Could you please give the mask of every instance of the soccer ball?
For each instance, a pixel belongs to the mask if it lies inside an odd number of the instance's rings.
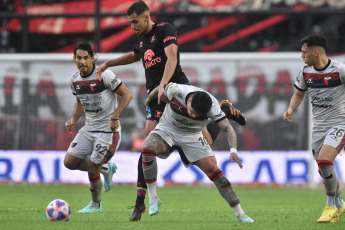
[[[52,201],[51,201],[48,205],[46,209],[46,214],[47,218],[51,221],[68,221],[71,215],[71,209],[69,204],[65,201],[61,199],[57,199]]]

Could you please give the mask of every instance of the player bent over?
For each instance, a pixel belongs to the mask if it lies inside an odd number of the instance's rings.
[[[294,85],[296,90],[290,101],[289,107],[283,115],[283,120],[287,122],[292,122],[291,115],[295,109],[299,106],[303,99],[306,91],[308,90],[312,106],[313,125],[312,136],[312,149],[314,158],[317,162],[320,174],[326,191],[327,199],[326,206],[317,222],[321,223],[328,222],[338,222],[345,210],[344,202],[340,193],[340,185],[339,180],[334,169],[334,161],[339,152],[344,148],[345,142],[345,108],[344,104],[345,98],[345,64],[327,58],[325,50],[327,41],[324,36],[317,34],[313,34],[302,39],[301,44],[302,57],[305,63],[297,77]]]
[[[149,134],[145,140],[142,153],[143,159],[142,167],[149,194],[149,215],[154,215],[158,213],[158,207],[160,204],[160,200],[156,192],[157,168],[156,156],[165,160],[174,150],[178,150],[185,166],[196,165],[203,171],[216,186],[221,195],[235,211],[236,216],[240,222],[254,222],[254,220],[247,216],[242,209],[238,198],[230,183],[218,166],[212,150],[203,136],[202,131],[207,124],[209,118],[216,122],[220,129],[226,133],[228,142],[230,146],[230,157],[231,161],[236,161],[240,168],[243,167],[237,155],[237,139],[236,134],[219,105],[218,101],[212,95],[200,88],[188,85],[169,83],[165,88],[165,92],[169,101],[166,106],[160,121],[154,130]]]
[[[114,153],[120,139],[120,126],[119,117],[129,103],[132,97],[131,93],[125,85],[115,75],[112,71],[108,70],[104,71],[101,76],[101,81],[98,80],[96,75],[94,61],[95,60],[93,51],[89,43],[81,43],[75,49],[73,58],[76,65],[79,70],[72,75],[71,80],[71,88],[73,93],[76,97],[76,103],[71,118],[65,124],[67,130],[71,132],[76,122],[84,112],[85,114],[85,125],[81,128],[68,149],[64,160],[64,164],[68,169],[75,170],[87,171],[90,183],[91,199],[91,203],[78,212],[84,213],[89,212],[102,212],[101,199],[102,181],[100,175],[101,171],[104,176],[104,187],[105,191],[109,191],[112,183],[112,177],[116,170],[116,165],[111,163],[106,164]],[[121,97],[117,103],[117,95]]]

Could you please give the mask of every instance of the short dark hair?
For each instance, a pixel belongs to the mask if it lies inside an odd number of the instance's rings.
[[[212,104],[212,100],[208,93],[203,91],[198,91],[194,93],[193,92],[191,102],[191,106],[199,116],[199,117],[203,117],[207,115],[207,113],[211,110]]]
[[[306,43],[308,47],[317,46],[323,47],[325,50],[327,46],[327,40],[323,35],[319,34],[312,34],[305,37],[301,40],[301,46]]]
[[[129,7],[127,11],[127,15],[129,16],[135,13],[135,14],[140,15],[146,11],[149,11],[149,7],[147,5],[144,1],[140,1],[140,0],[134,3]]]
[[[78,45],[74,50],[74,56],[76,56],[77,49],[78,50],[82,50],[87,51],[90,56],[93,57],[94,57],[94,54],[91,44],[87,42],[85,42],[78,44]]]

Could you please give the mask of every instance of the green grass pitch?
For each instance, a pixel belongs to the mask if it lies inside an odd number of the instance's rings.
[[[80,229],[84,230],[93,229],[154,229],[159,230],[164,229],[204,229],[211,230],[222,229],[265,230],[272,229],[297,230],[304,229],[308,230],[321,229],[345,229],[345,214],[338,223],[320,224],[316,222],[324,207],[326,198],[323,190],[263,188],[252,188],[234,187],[241,201],[241,205],[247,214],[254,219],[256,223],[238,223],[233,211],[220,196],[214,186],[169,186],[156,189],[162,201],[159,213],[154,216],[149,216],[147,212],[143,216],[140,222],[129,222],[130,206],[134,204],[137,189],[133,186],[116,185],[107,193],[103,193],[102,203],[103,213],[84,214],[76,213],[90,202],[89,186],[85,185],[0,185],[0,229]],[[50,201],[57,198],[64,199],[71,205],[72,211],[70,220],[66,222],[50,222],[45,215],[45,209]]]

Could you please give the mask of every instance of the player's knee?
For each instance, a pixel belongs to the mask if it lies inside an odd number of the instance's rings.
[[[69,158],[67,154],[64,159],[64,166],[69,169],[72,170],[79,169],[77,168],[81,165],[79,164],[81,163],[73,161],[70,157]]]

